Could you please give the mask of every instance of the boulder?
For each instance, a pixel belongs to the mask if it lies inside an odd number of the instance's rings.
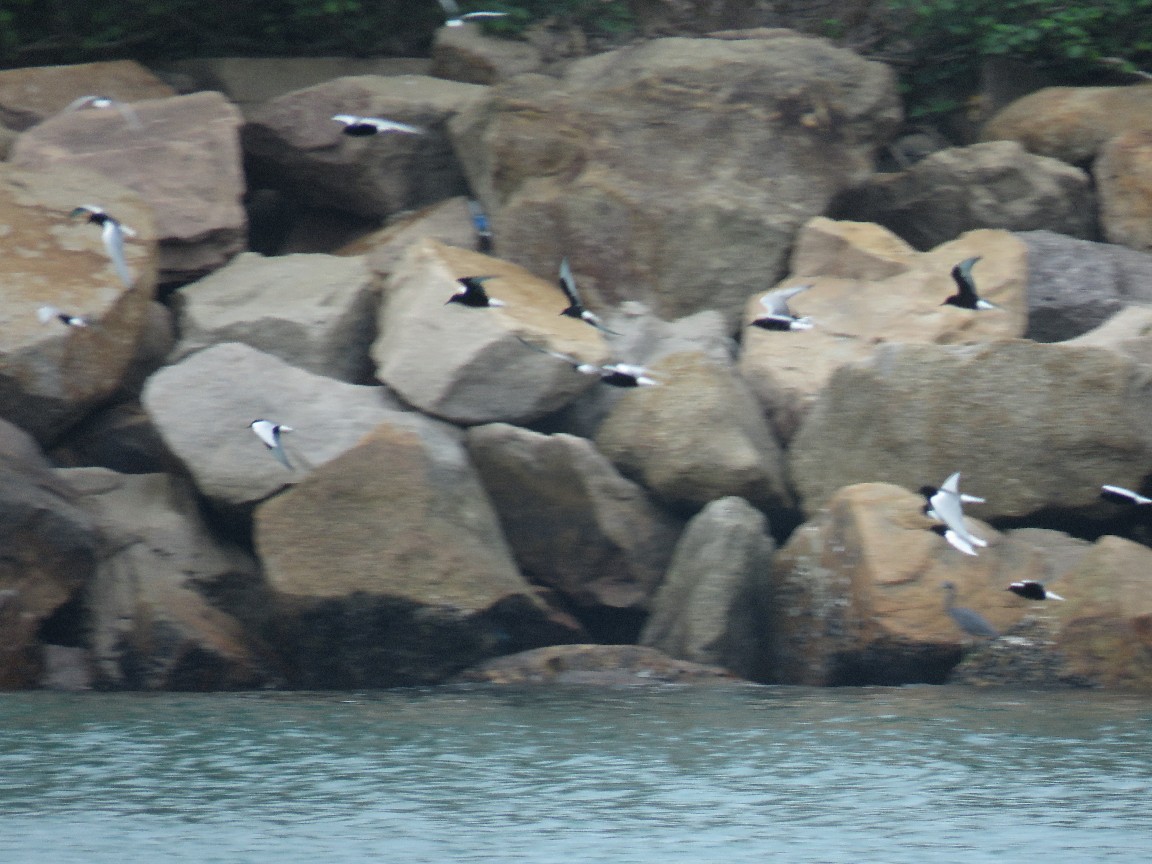
[[[968,658],[958,667],[953,679],[961,682],[1015,686],[1066,686],[1119,688],[1152,693],[1152,589],[1146,576],[1152,569],[1152,552],[1146,547],[1115,536],[1104,536],[1079,554],[1079,560],[1056,586],[1066,601],[1038,603],[1020,600],[1026,607],[1026,618],[1008,631],[1007,637]]]
[[[14,166],[56,173],[66,167],[81,167],[100,174],[137,192],[152,209],[160,250],[160,277],[162,281],[190,280],[220,267],[245,246],[246,218],[241,202],[244,186],[238,131],[242,121],[238,111],[217,92],[200,93],[134,103],[133,107],[143,128],[134,128],[116,111],[77,111],[51,118],[20,136],[9,160]]]
[[[19,131],[27,129],[65,110],[75,100],[86,95],[100,95],[130,103],[143,100],[164,98],[173,95],[173,89],[138,63],[130,60],[111,61],[59,66],[17,68],[0,71],[0,125]],[[119,116],[113,108],[110,113]]]
[[[1052,508],[1068,508],[1065,517],[1103,518],[1110,508],[1097,498],[1101,482],[1138,489],[1152,459],[1152,380],[1143,366],[1109,349],[1013,341],[982,345],[952,346],[897,344],[881,345],[871,361],[841,367],[834,374],[790,447],[792,475],[807,514],[815,513],[841,486],[880,480],[913,489],[938,484],[955,471],[963,471],[962,490],[988,499],[979,512],[986,518],[1024,518]]]
[[[240,342],[277,357],[300,369],[352,383],[365,383],[373,379],[369,349],[375,337],[375,323],[380,297],[380,285],[361,257],[342,257],[320,254],[296,254],[269,258],[253,253],[242,253],[220,270],[173,293],[172,298],[181,338],[171,358],[172,362],[215,343]]]
[[[445,130],[448,119],[482,97],[487,88],[419,75],[383,76],[366,75],[341,78],[281,96],[253,113],[244,133],[245,149],[262,169],[278,175],[282,185],[304,203],[377,218],[467,192],[467,185]],[[388,133],[362,138],[344,136],[342,125],[330,118],[339,113],[391,119],[424,128],[424,134]]]
[[[255,513],[255,545],[275,600],[271,634],[286,658],[293,686],[332,688],[423,684],[437,681],[495,654],[575,639],[580,629],[572,620],[551,610],[517,571],[494,514],[454,429],[413,414],[393,416],[351,449],[321,467],[290,490],[261,505]]]
[[[646,610],[666,567],[681,526],[653,506],[641,488],[622,477],[589,440],[565,434],[544,435],[502,423],[470,428],[466,438],[468,452],[491,499],[520,570],[531,581],[556,590],[571,607]]]
[[[1092,182],[1086,172],[1051,157],[1030,154],[1014,141],[995,141],[963,147],[952,147],[932,154],[900,173],[873,175],[865,184],[843,194],[830,210],[837,218],[882,224],[920,250],[928,250],[971,230],[999,228],[1012,231],[1047,230],[1090,240],[1095,234],[1095,213]]]
[[[1008,232],[987,230],[973,231],[928,253],[917,253],[884,228],[867,223],[839,222],[817,217],[800,234],[792,257],[792,275],[778,286],[810,284],[812,288],[788,302],[794,313],[812,317],[816,327],[803,331],[773,331],[747,326],[739,363],[740,372],[761,401],[782,441],[790,440],[833,373],[844,364],[869,360],[881,346],[890,343],[969,343],[1019,337],[1026,327],[1025,287],[1028,273],[1026,247]],[[954,265],[971,255],[983,258],[972,271],[981,295],[1002,308],[978,312],[941,304],[957,287],[949,272]],[[763,314],[761,292],[747,299],[744,319],[746,324]]]
[[[360,438],[399,410],[385,388],[353,385],[298,369],[275,357],[239,343],[224,343],[207,348],[157,372],[148,380],[140,400],[164,442],[194,480],[199,491],[219,507],[243,511],[357,444]],[[279,463],[247,426],[258,418],[293,427],[282,438],[292,470]]]
[[[1102,145],[1114,136],[1129,130],[1152,131],[1152,83],[1118,87],[1050,87],[1039,90],[1013,102],[989,120],[979,134],[982,141],[1015,140],[1031,153],[1056,158],[1073,165],[1088,166],[1096,156]]]
[[[697,351],[669,355],[649,366],[651,373],[661,384],[628,393],[616,404],[595,433],[596,446],[627,476],[635,479],[668,505],[693,511],[718,498],[737,495],[770,512],[789,509],[794,505],[783,454],[748,386],[728,367]]]
[[[603,686],[613,686],[658,683],[717,683],[733,680],[724,669],[673,659],[652,648],[630,645],[569,644],[535,649],[488,660],[457,675],[453,680],[462,683],[484,683],[508,685],[537,684],[569,684]]]
[[[764,590],[775,547],[764,516],[741,498],[727,497],[710,503],[691,521],[676,547],[666,578],[652,602],[652,612],[642,632],[639,643],[659,649],[674,658],[722,667],[745,679],[753,674],[759,659],[763,625]]]
[[[0,416],[23,427],[42,441],[54,440],[89,409],[113,395],[124,383],[147,323],[155,278],[155,245],[150,213],[140,198],[128,190],[94,174],[77,170],[27,171],[0,164],[0,224],[4,233],[5,253],[0,259],[0,282],[4,287],[4,325],[0,330]],[[136,278],[127,288],[115,272],[103,248],[99,226],[68,218],[74,206],[96,200],[138,232],[126,246],[125,257]],[[37,312],[42,305],[54,305],[69,314],[87,316],[90,327],[69,327],[54,318],[41,324]]]
[[[1152,125],[1148,128],[1128,130],[1110,139],[1101,146],[1093,166],[1093,171],[1099,203],[1101,228],[1104,238],[1110,242],[1146,252],[1152,251],[1152,186]]]
[[[488,37],[475,27],[444,27],[437,30],[432,46],[431,75],[450,80],[474,84],[491,85],[516,75],[540,70],[543,62],[539,49],[528,42]]]
[[[77,633],[56,634],[54,624],[70,616],[78,595],[95,571],[99,552],[99,532],[91,517],[77,506],[76,493],[55,474],[31,437],[6,421],[0,421],[0,539],[5,564],[0,569],[0,690],[36,687],[45,671],[44,644],[66,644],[76,648]]]
[[[1073,339],[1068,340],[1065,344],[1078,346],[1107,348],[1125,355],[1145,365],[1152,365],[1152,306],[1128,306],[1098,327]]]
[[[424,238],[432,238],[443,244],[481,251],[465,197],[457,196],[434,204],[415,212],[397,217],[384,227],[352,242],[336,251],[336,255],[365,255],[370,270],[378,276],[387,277],[401,264],[409,247]]]
[[[78,503],[100,526],[105,552],[84,592],[85,620],[97,687],[119,689],[166,690],[214,690],[258,687],[272,681],[265,650],[254,644],[236,619],[208,603],[200,590],[220,592],[258,583],[258,571],[251,557],[214,539],[203,521],[195,494],[186,480],[163,474],[125,475],[101,468],[64,469],[60,473],[79,493]]]
[[[923,515],[923,497],[885,483],[864,483],[839,489],[815,517],[796,530],[774,557],[766,591],[768,601],[763,626],[767,642],[757,678],[767,682],[819,686],[942,683],[960,659],[964,645],[973,640],[946,612],[942,584],[952,581],[957,587],[957,606],[974,610],[1001,632],[1019,620],[1026,611],[1005,587],[1015,579],[1044,579],[1042,555],[1030,544],[999,535],[984,524],[969,519],[973,532],[990,544],[974,558],[960,553],[930,529],[934,522]]]
[[[137,400],[115,403],[91,414],[75,427],[50,452],[55,464],[67,467],[100,466],[123,474],[182,473],[182,465],[168,449],[151,419]]]
[[[1062,341],[1081,336],[1107,321],[1128,303],[1152,303],[1152,256],[1111,244],[1085,241],[1046,231],[1031,231],[1016,235],[1028,246],[1028,295],[1029,317],[1026,338],[1044,342]]]
[[[502,253],[536,273],[551,273],[560,257],[569,256],[592,305],[640,299],[666,320],[708,308],[721,310],[732,325],[747,294],[780,278],[796,230],[810,217],[821,214],[837,192],[859,183],[872,172],[872,151],[895,131],[900,112],[890,69],[819,40],[781,32],[768,38],[733,41],[710,39],[658,39],[574,61],[560,79],[524,74],[494,87],[490,95],[454,117],[450,127],[472,186],[491,213]]]
[[[580,374],[568,363],[549,358],[523,344],[517,336],[545,348],[577,357],[583,362],[601,364],[609,359],[600,333],[586,323],[558,315],[566,304],[558,287],[507,262],[426,239],[414,244],[387,284],[379,322],[379,335],[372,348],[377,378],[422,412],[466,426],[494,422],[525,423],[557,410],[587,388],[598,385],[596,377]],[[485,274],[494,278],[485,285],[491,297],[504,301],[504,307],[474,308],[445,303],[459,287],[456,277]]]

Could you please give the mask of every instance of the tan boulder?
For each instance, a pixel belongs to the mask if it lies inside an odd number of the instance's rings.
[[[840,489],[814,518],[796,530],[774,558],[766,592],[766,649],[758,679],[771,682],[820,686],[943,682],[960,658],[962,646],[975,638],[956,625],[944,607],[944,582],[957,585],[957,606],[975,610],[1001,632],[1025,614],[1014,595],[1005,590],[1010,581],[1045,578],[1044,558],[1032,544],[1000,535],[979,521],[968,520],[972,531],[990,544],[975,557],[962,554],[930,529],[934,523],[923,514],[924,498],[903,488],[881,483],[863,483]]]
[[[370,352],[377,365],[376,377],[421,411],[465,426],[494,422],[525,423],[559,409],[585,389],[598,385],[596,377],[577,373],[570,364],[550,358],[524,345],[516,336],[589,363],[607,363],[608,352],[599,332],[585,323],[558,314],[566,304],[557,284],[538,278],[514,264],[426,239],[414,244],[387,284],[379,322],[379,335]],[[470,308],[445,302],[458,290],[458,276],[494,276],[485,286],[490,296],[506,303],[504,307]]]
[[[0,257],[0,280],[4,293],[0,332],[0,415],[45,441],[52,440],[96,404],[112,396],[124,381],[149,318],[155,280],[156,250],[150,211],[136,194],[104,178],[80,170],[30,171],[0,164],[0,231],[4,236],[5,254]],[[138,232],[126,245],[125,258],[136,279],[129,288],[122,283],[103,248],[100,227],[68,216],[77,205],[97,202]],[[54,319],[41,324],[37,312],[42,305],[55,306],[69,314],[87,316],[92,321],[89,327],[69,327]]]
[[[62,111],[80,97],[92,95],[104,96],[128,103],[151,99],[159,99],[174,95],[173,89],[138,63],[129,59],[71,65],[9,69],[0,71],[0,125],[22,131]],[[116,109],[105,109],[121,123],[126,122]]]
[[[823,212],[835,194],[872,173],[872,151],[898,124],[899,109],[890,69],[818,40],[786,32],[769,38],[731,41],[712,39],[658,39],[574,61],[560,78],[523,74],[493,87],[491,95],[454,117],[450,127],[471,184],[490,211],[502,254],[538,273],[551,273],[562,256],[570,256],[590,304],[616,305],[627,298],[642,301],[667,320],[708,308],[719,309],[733,325],[749,292],[779,279],[796,231],[809,218]]]
[[[775,547],[764,515],[740,498],[730,497],[710,502],[689,524],[677,545],[668,572],[652,603],[653,610],[641,634],[639,643],[654,647],[675,658],[722,667],[746,679],[755,672],[761,651],[765,587]]]
[[[511,550],[526,578],[553,589],[578,609],[605,607],[636,612],[644,611],[662,579],[681,525],[654,507],[640,487],[620,475],[607,459],[586,439],[564,434],[544,435],[502,423],[469,428],[466,439],[468,452],[498,514]]]
[[[288,662],[292,684],[308,687],[347,687],[429,683],[497,653],[574,639],[580,628],[548,608],[515,567],[493,511],[455,433],[445,425],[416,415],[398,415],[291,489],[259,506],[255,516],[255,545],[277,605],[272,630]]]
[[[540,70],[543,64],[540,50],[529,42],[488,37],[474,26],[446,27],[438,29],[433,41],[430,74],[436,77],[467,83],[490,85],[516,75]]]
[[[214,690],[258,687],[273,680],[266,653],[236,619],[208,602],[203,592],[219,597],[231,594],[254,596],[259,578],[254,560],[239,549],[215,540],[203,520],[197,498],[186,480],[163,474],[126,475],[100,468],[63,469],[59,474],[78,491],[78,503],[98,523],[106,550],[83,594],[88,644],[92,653],[96,684],[103,688],[158,690]]]
[[[474,227],[468,210],[467,197],[457,196],[434,204],[413,213],[403,215],[389,221],[387,225],[340,248],[333,254],[342,255],[365,255],[370,269],[379,276],[389,276],[401,263],[409,246],[426,237],[447,245],[480,251]]]
[[[320,254],[293,254],[268,258],[254,253],[241,253],[223,268],[172,293],[171,298],[181,338],[168,362],[173,362],[210,345],[228,342],[244,343],[308,371],[356,384],[372,381],[372,364],[368,353],[375,334],[375,321],[380,300],[380,285],[361,257],[342,257]]]
[[[1109,349],[1019,341],[960,346],[889,344],[881,346],[870,361],[843,366],[834,373],[790,447],[792,476],[806,512],[812,514],[843,485],[881,480],[912,489],[938,484],[955,471],[963,472],[962,490],[988,499],[978,512],[987,518],[1021,518],[1051,508],[1068,508],[1081,518],[1102,518],[1111,511],[1098,497],[1100,483],[1138,488],[1152,461],[1152,381],[1145,367]]]
[[[1116,135],[1131,130],[1152,131],[1152,83],[1120,87],[1048,87],[1018,99],[992,117],[984,126],[980,135],[981,141],[1016,140],[1029,152],[1059,159],[1072,165],[1086,165],[1096,157],[1103,144]]]
[[[694,510],[720,497],[739,496],[768,511],[790,508],[792,501],[783,454],[751,391],[729,366],[717,362],[699,350],[667,355],[648,367],[660,384],[627,393],[614,405],[594,436],[597,446],[625,475],[636,479],[665,503]]]
[[[240,114],[220,93],[205,92],[133,103],[142,128],[133,128],[115,111],[78,111],[53,117],[20,136],[9,160],[18,167],[55,172],[67,167],[80,167],[100,174],[136,191],[153,210],[156,235],[160,243],[160,268],[162,282],[195,278],[221,266],[246,243],[246,216],[240,200],[245,188],[239,140]]]
[[[1099,203],[1101,228],[1105,238],[1110,242],[1147,252],[1152,250],[1152,123],[1148,128],[1128,130],[1110,139],[1100,147],[1093,169]]]
[[[794,314],[811,316],[816,327],[805,331],[772,331],[746,326],[738,369],[765,407],[780,437],[789,440],[834,372],[846,364],[869,359],[886,343],[972,343],[1020,337],[1027,326],[1027,246],[1008,232],[988,230],[972,231],[927,253],[917,253],[884,228],[866,223],[839,222],[817,217],[801,231],[793,255],[791,276],[779,285],[810,284],[814,287],[788,302]],[[981,296],[1002,307],[996,310],[977,312],[941,304],[957,290],[949,270],[971,255],[983,257],[972,272]],[[745,325],[763,314],[762,291],[746,300]]]
[[[0,538],[5,562],[0,570],[0,690],[35,687],[45,671],[45,643],[76,645],[81,633],[53,633],[52,623],[58,612],[74,606],[82,589],[95,572],[100,551],[98,528],[89,515],[76,505],[77,493],[56,475],[30,436],[0,419]]]
[[[376,219],[467,192],[467,185],[445,130],[449,118],[484,96],[485,87],[417,75],[385,76],[366,75],[341,78],[284,95],[253,112],[244,131],[245,150],[258,164],[281,175],[299,201]],[[381,117],[424,128],[424,134],[384,134],[359,138],[342,135],[343,125],[331,119],[334,114]]]

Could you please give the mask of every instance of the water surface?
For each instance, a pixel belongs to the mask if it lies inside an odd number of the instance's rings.
[[[0,694],[0,862],[7,864],[193,864],[414,862],[531,862],[535,864],[644,864],[660,862],[1016,862],[1042,855],[1046,862],[1152,861],[1152,699],[1092,692],[1014,693],[954,687],[812,689],[731,686],[694,688],[429,689],[360,694]]]

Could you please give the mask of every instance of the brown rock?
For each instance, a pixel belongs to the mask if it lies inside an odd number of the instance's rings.
[[[614,305],[624,299],[640,299],[666,320],[708,308],[722,310],[731,325],[748,294],[779,277],[797,228],[825,209],[834,194],[871,174],[873,147],[891,133],[900,115],[890,70],[817,40],[791,34],[781,38],[728,41],[704,39],[660,39],[574,61],[560,81],[541,75],[522,75],[503,83],[452,121],[451,129],[472,186],[491,212],[501,252],[536,273],[551,273],[562,256],[570,256],[590,303]]]
[[[1025,290],[1028,270],[1027,247],[1007,231],[974,231],[927,253],[916,253],[883,228],[848,222],[834,222],[819,216],[802,230],[794,253],[792,275],[778,286],[808,284],[814,287],[789,301],[794,314],[810,316],[816,324],[813,330],[780,332],[746,327],[739,370],[760,399],[783,441],[791,438],[833,373],[845,364],[870,359],[881,345],[892,343],[964,343],[989,341],[1022,336],[1027,322]],[[971,255],[983,257],[972,272],[981,296],[1003,308],[977,313],[941,303],[957,290],[949,270]],[[747,299],[744,318],[746,324],[763,314],[759,293]]]
[[[245,245],[246,216],[240,202],[244,187],[238,132],[241,122],[240,113],[217,92],[206,92],[134,103],[133,107],[143,128],[132,128],[116,111],[78,111],[54,117],[19,137],[10,160],[14,166],[55,172],[65,167],[81,167],[103,175],[135,191],[151,206],[160,243],[161,281],[191,279],[220,267]]]
[[[134,60],[113,61],[61,66],[19,68],[0,71],[0,124],[21,132],[62,111],[77,98],[89,95],[100,95],[126,102],[165,98],[174,94],[170,87]],[[116,110],[110,112],[120,123],[124,122]]]
[[[431,75],[455,81],[477,84],[492,85],[515,75],[541,70],[543,63],[540,51],[530,43],[513,40],[487,37],[477,27],[444,27],[437,30],[432,47]]]
[[[963,471],[962,490],[989,499],[979,512],[987,518],[1022,517],[1050,508],[1071,508],[1080,517],[1095,518],[1108,514],[1097,493],[1102,482],[1138,488],[1152,459],[1152,384],[1145,368],[1108,349],[1009,341],[983,345],[951,346],[888,344],[880,347],[870,362],[843,366],[835,372],[790,447],[792,475],[806,512],[811,514],[844,485],[881,480],[913,489],[938,484],[954,471]]]
[[[948,580],[957,585],[957,606],[974,609],[1000,631],[1019,620],[1024,611],[1005,588],[1014,579],[1044,579],[1043,559],[1032,545],[1001,536],[981,523],[969,520],[973,532],[990,544],[975,557],[965,556],[929,529],[934,523],[923,515],[923,498],[909,491],[886,484],[868,483],[841,488],[815,517],[796,531],[776,554],[769,579],[768,606],[764,628],[768,643],[759,679],[780,683],[815,685],[941,683],[961,657],[961,646],[971,639],[946,613],[941,585]]]
[[[681,526],[655,508],[638,486],[620,476],[607,459],[586,439],[562,434],[548,436],[504,424],[492,424],[468,430],[467,449],[496,510],[513,553],[526,578],[554,589],[577,607],[605,606],[618,609],[645,609],[663,575]]]
[[[449,118],[483,96],[485,87],[417,75],[385,76],[366,75],[338,79],[281,96],[254,112],[244,131],[245,150],[265,168],[277,172],[301,202],[376,218],[466,193],[467,186],[444,127]],[[341,113],[391,119],[425,128],[424,134],[385,134],[362,138],[343,136],[341,125],[330,118]]]
[[[413,213],[398,217],[387,225],[337,250],[335,254],[343,256],[354,255],[366,255],[369,268],[379,276],[388,276],[400,265],[409,247],[426,237],[448,245],[469,249],[478,249],[476,235],[468,210],[467,199],[461,195],[437,203]]]
[[[277,603],[273,630],[289,661],[291,681],[299,687],[383,686],[434,682],[501,650],[572,640],[580,629],[549,609],[517,572],[495,516],[456,436],[448,427],[417,415],[400,415],[383,424],[351,450],[323,466],[292,489],[258,507],[255,519],[255,544]]]
[[[552,684],[615,685],[657,683],[720,682],[732,679],[724,669],[673,659],[652,648],[629,645],[588,645],[574,644],[539,648],[487,661],[456,676],[455,681],[501,684]]]
[[[651,365],[651,372],[661,385],[630,392],[615,405],[595,435],[596,446],[627,476],[635,478],[667,504],[695,509],[715,499],[735,495],[771,512],[793,506],[782,452],[747,385],[727,367],[696,351],[670,355]]]
[[[1149,128],[1129,130],[1114,137],[1102,145],[1093,167],[1100,208],[1100,221],[1104,236],[1110,242],[1147,252],[1152,250],[1152,149],[1152,123]]]
[[[0,231],[4,232],[5,255],[0,256],[0,282],[4,287],[4,326],[0,328],[0,414],[45,441],[56,438],[91,407],[114,394],[125,379],[148,319],[155,278],[155,241],[149,211],[137,195],[98,176],[77,170],[27,171],[0,164]],[[117,276],[103,248],[99,226],[68,218],[74,206],[96,200],[138,233],[126,246],[126,260],[136,279],[127,289]],[[74,329],[54,320],[41,324],[36,313],[42,305],[53,305],[70,314],[89,316],[92,326]]]
[[[1104,143],[1116,135],[1129,130],[1152,131],[1152,83],[1121,87],[1048,87],[1017,100],[991,118],[980,133],[981,141],[1015,140],[1030,152],[1059,159],[1074,165],[1086,165],[1094,159]]]

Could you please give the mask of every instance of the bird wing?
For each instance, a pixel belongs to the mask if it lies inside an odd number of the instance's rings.
[[[944,537],[953,547],[962,552],[971,556],[978,555],[972,545],[962,536],[953,530],[949,529],[944,532]]]
[[[580,360],[569,355],[542,347],[517,335],[516,338],[527,347],[533,350],[556,358],[564,361],[576,367],[584,365]]]
[[[809,289],[811,285],[805,284],[775,290],[767,293],[760,298],[760,303],[770,316],[787,316],[790,320],[792,317],[786,301],[798,294]]]
[[[133,280],[132,275],[127,265],[124,254],[124,227],[118,223],[110,221],[102,233],[104,246],[118,276],[126,287],[131,287]]]
[[[401,132],[411,134],[423,134],[425,130],[421,127],[416,126],[382,118],[363,118],[363,122],[373,125],[381,132],[392,131]]]
[[[583,308],[575,283],[568,259],[567,257],[562,259],[559,269],[559,284],[570,304],[579,308]]]
[[[1101,486],[1103,497],[1112,500],[1120,499],[1128,503],[1140,505],[1148,504],[1152,504],[1152,500],[1130,490],[1121,487],[1109,485]]]
[[[504,12],[486,11],[478,11],[476,12],[470,12],[460,16],[460,20],[466,21],[470,20],[487,19],[507,17],[508,13]]]
[[[929,502],[930,508],[939,520],[943,522],[947,528],[963,541],[966,546],[970,548],[975,545],[986,545],[986,542],[974,537],[969,531],[964,520],[960,498],[956,490],[947,488],[950,484],[955,488],[955,481],[959,475],[955,474],[950,477],[936,494],[932,496]]]

